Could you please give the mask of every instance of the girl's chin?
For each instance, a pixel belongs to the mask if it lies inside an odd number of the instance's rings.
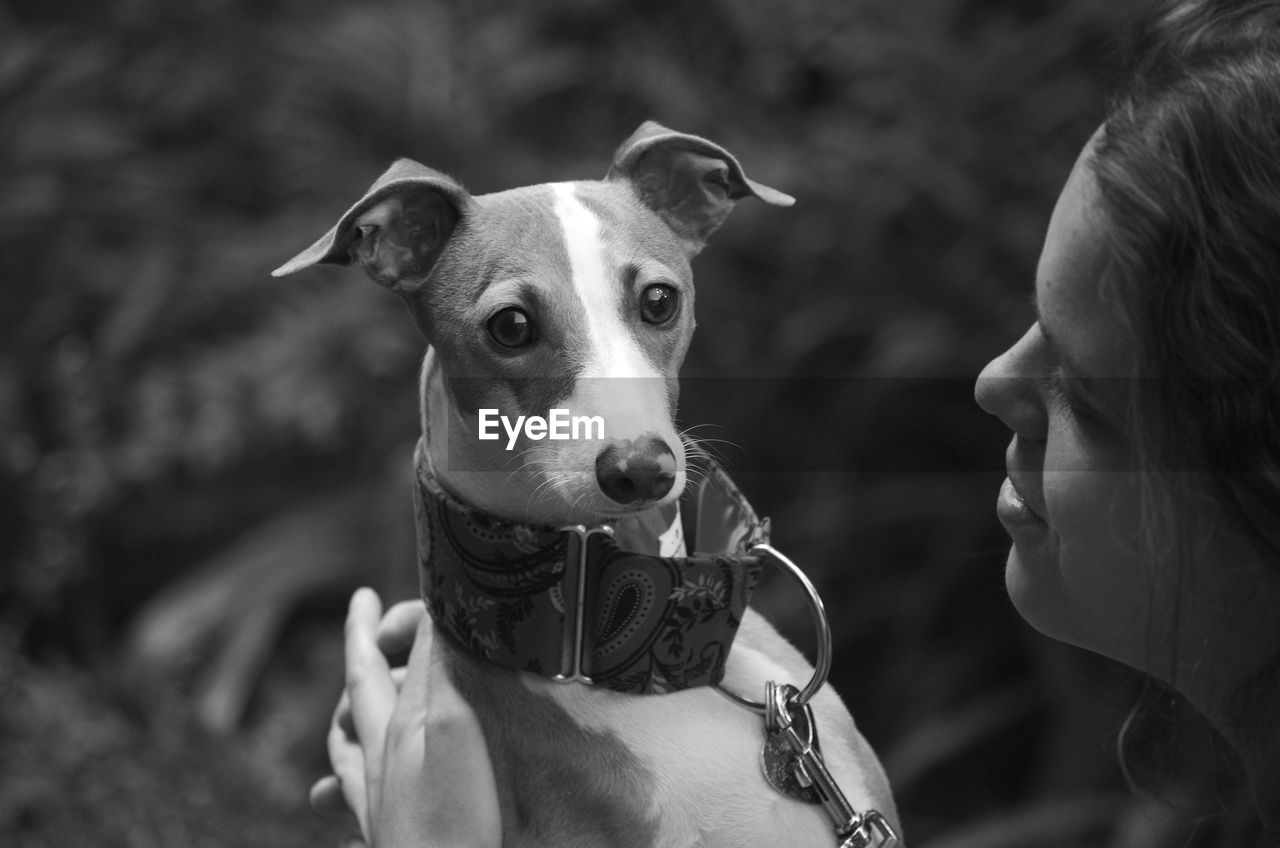
[[[1014,607],[1024,620],[1038,631],[1054,639],[1063,640],[1068,628],[1062,619],[1069,608],[1062,596],[1056,563],[1047,561],[1043,551],[1025,552],[1015,543],[1010,550],[1006,564],[1005,575],[1006,587]]]

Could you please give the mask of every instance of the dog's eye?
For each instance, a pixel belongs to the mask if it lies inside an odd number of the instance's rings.
[[[517,307],[507,307],[494,314],[489,320],[487,326],[489,334],[498,344],[508,348],[518,348],[530,344],[534,338],[534,326],[528,315]]]
[[[678,312],[679,298],[677,290],[672,286],[665,284],[651,284],[642,291],[640,302],[641,318],[647,323],[658,325],[668,322]]]

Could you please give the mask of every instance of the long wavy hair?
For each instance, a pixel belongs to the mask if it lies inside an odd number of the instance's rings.
[[[1182,579],[1199,535],[1209,526],[1222,527],[1248,541],[1270,568],[1280,569],[1280,2],[1261,0],[1184,0],[1156,4],[1133,31],[1131,75],[1113,103],[1091,160],[1107,221],[1111,263],[1104,284],[1137,341],[1128,423],[1137,466],[1144,478],[1143,509],[1150,542]],[[1254,740],[1280,762],[1280,647],[1273,663],[1241,689],[1230,708],[1228,736]],[[1251,787],[1261,811],[1280,805],[1272,787]]]

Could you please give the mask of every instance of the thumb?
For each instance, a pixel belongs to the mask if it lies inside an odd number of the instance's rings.
[[[502,834],[497,786],[484,734],[475,711],[456,688],[447,669],[445,646],[438,641],[429,616],[423,616],[418,629],[388,733],[385,790],[389,795],[393,786],[413,787],[414,799],[384,799],[388,805],[406,804],[419,815],[421,832],[433,834],[445,845],[500,846]],[[421,798],[432,799],[424,805]]]

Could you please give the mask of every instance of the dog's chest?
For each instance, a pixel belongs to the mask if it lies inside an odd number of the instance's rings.
[[[759,759],[763,736],[762,720],[706,686],[666,695],[624,695],[579,685],[563,685],[495,668],[468,657],[455,657],[451,667],[455,680],[480,717],[498,779],[508,846],[555,844],[575,846],[704,846],[828,845],[832,828],[820,808],[785,799],[762,780]],[[746,647],[739,652],[730,675],[738,680],[785,673],[760,653]]]

